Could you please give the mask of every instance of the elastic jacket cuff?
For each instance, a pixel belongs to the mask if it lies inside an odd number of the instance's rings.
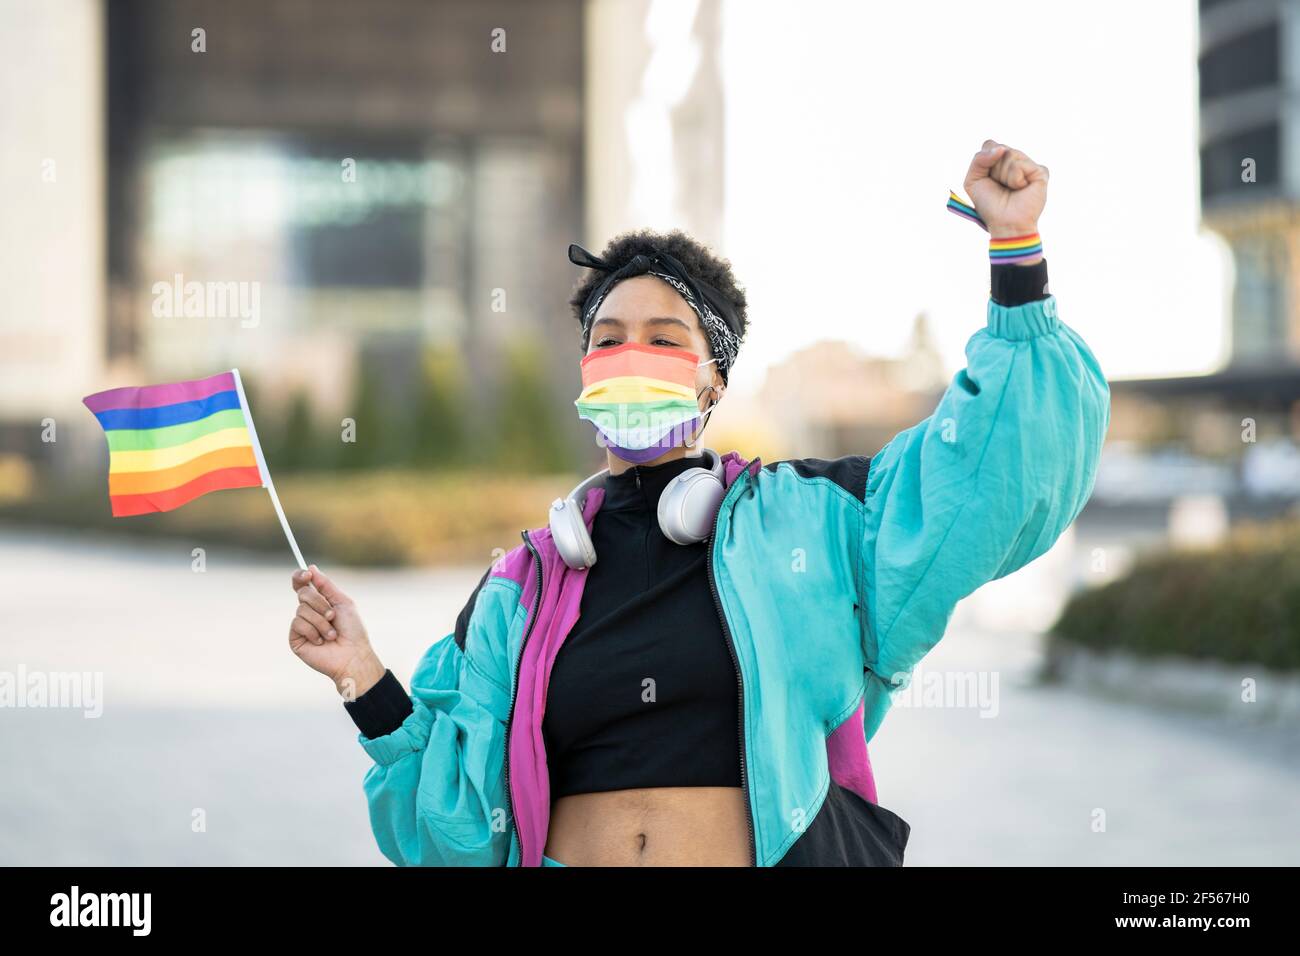
[[[1014,341],[1028,340],[1056,332],[1061,326],[1057,313],[1056,298],[1050,295],[1046,298],[1015,306],[1004,306],[990,299],[987,306],[987,327],[989,334],[996,338]]]
[[[413,705],[403,686],[390,669],[386,669],[383,677],[372,687],[354,701],[344,701],[344,707],[363,736],[372,739],[390,734],[400,727],[405,720],[413,711]]]
[[[1000,305],[1009,306],[1017,306],[1033,301],[1045,299],[1049,295],[1047,265],[1046,259],[1044,258],[1031,265],[1003,264],[991,264],[991,298]]]

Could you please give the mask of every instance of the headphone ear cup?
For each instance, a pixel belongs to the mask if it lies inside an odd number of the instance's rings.
[[[563,498],[556,498],[549,512],[549,525],[553,541],[564,563],[571,569],[581,570],[591,567],[596,561],[596,553],[583,514],[588,493],[593,488],[602,485],[609,469],[604,469],[587,478]]]
[[[552,504],[549,516],[549,525],[553,541],[564,563],[570,568],[577,570],[589,568],[596,562],[595,549],[582,515],[582,511],[574,497],[556,499]]]
[[[725,492],[720,459],[711,449],[704,449],[704,455],[711,458],[710,468],[699,467],[686,470],[669,484],[662,493],[658,502],[657,513],[660,528],[668,539],[680,545],[692,544],[704,540],[711,532],[713,523]]]

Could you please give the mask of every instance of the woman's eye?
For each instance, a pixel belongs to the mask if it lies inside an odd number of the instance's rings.
[[[679,347],[679,343],[673,340],[662,337],[657,337],[650,343],[657,346]],[[600,348],[622,344],[619,340],[611,338],[603,338],[595,342],[595,347]]]

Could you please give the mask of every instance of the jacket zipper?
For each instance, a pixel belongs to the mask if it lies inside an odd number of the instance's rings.
[[[537,583],[535,597],[527,628],[521,640],[519,652],[514,665],[512,697],[506,725],[504,775],[505,785],[511,808],[511,826],[520,846],[519,865],[524,866],[524,848],[521,834],[517,824],[517,809],[514,802],[513,792],[510,787],[510,734],[518,692],[519,670],[526,643],[534,627],[540,608],[540,603],[543,590],[543,567],[540,555],[529,537],[527,530],[523,530],[521,536],[535,562]]]
[[[733,638],[719,596],[713,566],[713,551],[718,523],[722,508],[722,504],[715,515],[706,550],[706,557],[709,583],[717,612],[727,643],[737,678],[739,710],[738,733],[742,789],[744,793],[751,865],[757,867],[757,858],[752,806],[750,798],[746,760],[744,730],[744,690],[743,679]]]

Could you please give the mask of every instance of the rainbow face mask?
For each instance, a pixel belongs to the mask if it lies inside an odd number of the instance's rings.
[[[580,417],[596,426],[598,442],[623,460],[638,464],[653,460],[667,450],[687,443],[701,422],[695,381],[697,368],[717,360],[700,363],[697,354],[680,349],[629,343],[589,352],[580,362],[583,388],[575,403]]]

